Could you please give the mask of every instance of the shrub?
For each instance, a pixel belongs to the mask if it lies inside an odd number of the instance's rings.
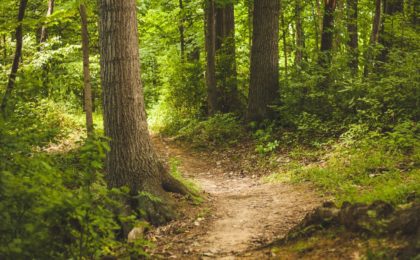
[[[192,120],[184,127],[179,131],[177,138],[190,142],[194,147],[209,147],[224,146],[233,144],[237,142],[244,136],[244,129],[237,118],[232,114],[217,114],[204,121]]]

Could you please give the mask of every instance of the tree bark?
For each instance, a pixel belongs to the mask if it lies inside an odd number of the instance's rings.
[[[334,13],[336,6],[336,0],[324,0],[324,9],[323,22],[321,40],[321,46],[320,51],[321,51],[319,59],[319,65],[324,68],[328,68],[331,62],[332,55],[331,52],[333,47],[334,31]]]
[[[43,25],[41,29],[40,42],[41,43],[45,42],[47,38],[47,29],[45,25]],[[48,3],[48,7],[46,17],[50,17],[48,16],[52,15],[54,8],[54,0],[49,0]]]
[[[347,43],[349,52],[349,67],[351,68],[353,75],[357,75],[358,69],[358,57],[359,59],[358,40],[358,0],[347,0],[347,27],[349,38]]]
[[[372,65],[373,61],[373,50],[376,45],[378,41],[381,21],[381,0],[376,0],[375,3],[375,11],[373,20],[372,25],[372,29],[370,38],[369,47],[366,52],[365,58],[364,73],[364,77],[367,77],[369,73],[369,69]]]
[[[302,23],[302,16],[301,18],[302,10],[302,4],[301,0],[295,0],[295,11],[296,31],[296,48],[295,61],[295,65],[300,66],[301,66],[302,61],[303,57],[303,51],[305,46],[304,33]]]
[[[207,96],[208,112],[209,115],[214,115],[218,111],[217,98],[216,73],[216,59],[215,61],[216,53],[216,31],[215,4],[214,0],[207,0],[205,3],[205,31],[207,60],[206,73]]]
[[[22,21],[23,21],[27,4],[27,0],[21,0],[18,13],[18,25],[15,32],[16,41],[16,45],[15,54],[11,70],[9,77],[8,82],[5,93],[2,100],[1,107],[1,111],[4,117],[6,117],[6,113],[7,103],[15,84],[16,76],[19,67],[19,63],[21,59],[22,54],[23,42],[23,30]]]
[[[90,75],[89,64],[89,38],[86,7],[83,3],[79,7],[79,11],[81,19],[81,32],[82,40],[83,62],[83,66],[84,88],[84,107],[86,119],[86,125],[88,136],[92,135],[94,128],[93,124],[92,105],[92,95]]]
[[[278,96],[279,86],[279,51],[278,47],[279,31],[279,20],[280,0],[254,0],[253,29],[253,41],[252,46],[250,83],[248,109],[247,112],[247,120],[252,121],[260,121],[269,116],[269,107]]]
[[[217,100],[218,104],[218,111],[225,113],[238,111],[240,108],[240,104],[238,96],[237,85],[236,57],[235,34],[234,5],[230,2],[228,3],[218,4],[216,0],[216,48],[215,46],[216,54],[216,78],[218,94]]]
[[[171,176],[159,160],[152,145],[148,130],[145,109],[143,91],[140,76],[136,0],[99,0],[100,19],[99,28],[100,33],[101,77],[103,92],[104,121],[105,133],[110,139],[110,150],[107,154],[106,161],[106,177],[109,187],[120,187],[125,186],[129,187],[134,199],[138,197],[139,192],[147,192],[161,198],[162,203],[157,204],[155,200],[147,200],[151,206],[146,208],[148,213],[155,212],[149,219],[153,224],[159,224],[169,220],[174,217],[170,197],[166,192],[174,192],[182,194],[190,194],[185,186]],[[131,204],[134,208],[140,204],[144,204],[144,200],[137,200]]]

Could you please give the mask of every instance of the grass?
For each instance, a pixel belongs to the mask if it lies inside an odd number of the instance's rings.
[[[273,182],[304,182],[308,181],[315,184],[324,194],[332,195],[340,205],[343,201],[370,203],[376,200],[381,200],[395,204],[393,205],[405,203],[408,196],[412,193],[420,194],[420,174],[419,163],[420,153],[419,144],[415,143],[408,153],[404,151],[396,149],[390,149],[384,140],[379,140],[378,143],[366,143],[359,145],[347,146],[341,143],[337,143],[332,152],[326,157],[324,162],[302,163],[306,154],[301,151],[289,153],[291,161],[285,165],[282,166],[280,171],[274,174],[264,178],[264,181]],[[314,161],[313,156],[314,152],[310,152],[308,161]]]
[[[170,172],[172,176],[186,186],[188,190],[192,193],[191,198],[192,202],[197,205],[202,203],[204,200],[200,195],[202,190],[201,189],[196,183],[189,179],[184,178],[182,175],[181,171],[179,170],[180,160],[175,158],[170,158],[169,162],[170,168]]]

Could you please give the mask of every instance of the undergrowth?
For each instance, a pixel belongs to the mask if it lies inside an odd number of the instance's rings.
[[[309,181],[317,186],[321,191],[334,197],[339,204],[345,201],[370,203],[376,200],[381,200],[396,204],[405,203],[407,197],[420,193],[420,151],[419,128],[417,124],[412,122],[405,122],[394,127],[392,131],[382,133],[375,131],[369,131],[359,126],[355,126],[345,133],[326,155],[324,159],[306,165],[293,158],[293,152],[291,162],[282,167],[282,171],[266,178],[271,181],[291,180],[297,182]]]
[[[65,139],[71,131],[82,131],[74,115],[69,114],[52,102],[42,101],[38,103],[17,104],[16,111],[7,121],[0,118],[0,259],[96,259],[105,256],[127,257],[135,255],[146,255],[144,248],[151,245],[147,240],[141,239],[134,244],[127,243],[121,235],[121,223],[132,228],[137,222],[135,216],[122,214],[123,204],[129,193],[124,189],[108,189],[103,177],[103,160],[108,149],[108,140],[98,133],[88,139],[83,138],[73,150],[51,154],[43,148],[47,146]]]

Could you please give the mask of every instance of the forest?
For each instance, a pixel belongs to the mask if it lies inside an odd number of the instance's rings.
[[[0,259],[420,259],[420,90],[420,0],[47,0],[1,0],[0,8]]]

